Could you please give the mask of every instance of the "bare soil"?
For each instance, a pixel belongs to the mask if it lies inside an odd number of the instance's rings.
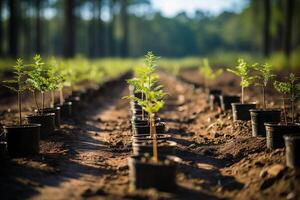
[[[231,113],[221,113],[217,111],[210,111],[206,95],[203,91],[194,89],[191,85],[168,74],[160,72],[161,82],[168,94],[165,107],[159,115],[166,123],[167,127],[166,133],[172,135],[172,140],[177,142],[176,153],[182,159],[178,164],[177,186],[172,193],[159,192],[154,189],[135,191],[130,191],[129,186],[127,159],[132,153],[129,102],[120,98],[128,93],[128,89],[125,83],[126,75],[104,85],[101,91],[93,101],[85,102],[81,111],[75,118],[64,122],[61,129],[46,140],[41,141],[41,149],[38,157],[6,159],[0,161],[0,199],[205,199],[273,199],[300,199],[300,173],[285,167],[285,149],[280,149],[273,151],[266,149],[265,138],[251,137],[250,122],[233,123]],[[0,124],[6,124],[14,122],[17,115],[16,110],[13,105],[13,96],[0,100]],[[240,92],[236,79],[227,75],[215,84],[226,92]],[[179,74],[193,83],[200,79],[194,71],[188,70]],[[254,100],[256,93],[249,91],[247,99]],[[31,101],[29,96],[24,110],[28,113]]]

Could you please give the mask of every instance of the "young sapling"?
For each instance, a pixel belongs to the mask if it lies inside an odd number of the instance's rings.
[[[232,73],[240,77],[241,79],[240,83],[241,89],[242,104],[244,104],[244,89],[248,87],[252,84],[254,78],[251,74],[251,69],[249,65],[242,59],[238,59],[238,65],[234,67],[236,68],[227,69],[227,71]]]
[[[41,111],[40,114],[43,114],[43,111],[45,107],[45,92],[49,91],[51,87],[51,85],[49,81],[49,70],[48,66],[44,63],[43,62],[41,57],[39,56],[41,55],[35,55],[33,59],[34,61],[34,65],[33,63],[32,68],[28,73],[28,77],[27,81],[34,95],[34,97],[38,111]],[[36,91],[37,91],[41,92],[42,100],[42,106],[40,110],[37,102]]]
[[[203,61],[203,67],[202,65],[199,69],[200,74],[203,76],[203,80],[204,88],[207,88],[209,86],[210,82],[214,80],[223,73],[223,69],[221,69],[213,70],[209,63],[209,60],[205,58]]]
[[[260,65],[256,63],[257,64],[252,65],[252,66],[256,73],[254,77],[256,82],[255,85],[261,87],[261,92],[263,108],[265,111],[266,107],[266,104],[265,91],[268,84],[275,76],[273,73],[273,69],[272,66],[266,63],[262,65]]]
[[[285,122],[287,125],[287,116],[285,103],[285,99],[289,99],[291,103],[291,109],[292,125],[295,121],[294,119],[295,111],[295,102],[299,96],[300,95],[299,84],[299,77],[296,77],[295,74],[291,73],[290,73],[287,79],[288,80],[284,82],[282,81],[275,81],[274,83],[274,87],[278,92],[282,94],[282,98],[284,114]],[[287,98],[284,96],[288,95],[289,97]]]
[[[18,58],[20,59],[17,59],[16,64],[13,68],[14,72],[14,79],[10,80],[2,81],[6,84],[4,86],[17,93],[18,99],[19,120],[19,125],[22,125],[22,102],[21,98],[22,92],[26,90],[27,89],[26,84],[26,75],[25,66],[22,59]]]
[[[129,83],[138,88],[138,91],[141,91],[145,96],[144,100],[134,96],[124,97],[131,99],[135,101],[148,113],[150,126],[150,135],[153,140],[153,161],[158,162],[157,139],[155,123],[155,115],[164,105],[163,96],[164,98],[165,94],[162,90],[162,86],[157,84],[158,75],[155,73],[156,67],[156,63],[158,58],[152,52],[148,52],[145,58],[145,63],[146,65],[143,71],[144,72],[141,77],[145,78],[141,81],[135,79],[134,84],[131,80]]]

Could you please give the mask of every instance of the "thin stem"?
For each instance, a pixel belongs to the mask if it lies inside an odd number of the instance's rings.
[[[244,104],[244,87],[242,87],[242,95],[241,93],[242,99],[242,104]]]
[[[292,99],[291,102],[291,108],[292,120],[292,124],[294,124],[294,109],[295,111],[294,106],[294,99]]]
[[[265,89],[263,85],[262,87],[262,94],[263,100],[262,98],[263,104],[263,109],[266,109],[265,94]]]
[[[142,107],[142,120],[144,120],[144,109]],[[141,97],[143,102],[144,98],[144,95],[142,91],[142,96]]]
[[[43,115],[44,107],[45,101],[44,103],[45,99],[44,96],[44,92],[41,92],[42,96],[42,110],[41,111]]]
[[[36,94],[34,90],[33,93],[33,94],[36,106],[39,114],[41,114],[40,111],[39,105],[38,104]]]
[[[19,125],[22,125],[22,120],[21,105],[21,94],[19,90],[18,93],[18,101],[19,115]]]
[[[63,88],[60,88],[59,93],[60,91],[60,105],[63,105],[64,101],[63,92]]]
[[[154,162],[158,162],[158,156],[157,141],[156,129],[154,120],[154,116],[155,115],[151,114],[150,119],[150,133],[152,137],[153,141],[153,158]]]
[[[53,109],[55,100],[54,90],[52,90],[51,93],[51,103],[50,107],[52,107]]]
[[[282,99],[283,107],[283,111],[285,123],[287,126],[287,118],[286,109],[284,95]]]

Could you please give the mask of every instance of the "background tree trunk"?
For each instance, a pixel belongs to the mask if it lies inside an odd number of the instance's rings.
[[[121,57],[128,57],[129,53],[128,52],[128,30],[129,32],[128,25],[128,14],[127,12],[128,0],[121,0],[121,14],[120,12],[121,18],[121,24],[122,34],[122,38],[120,46],[121,53]]]
[[[9,13],[10,13],[9,18],[9,28],[8,32],[9,42],[9,51],[8,53],[10,57],[17,57],[18,55],[19,36],[19,32],[18,15],[19,11],[18,6],[18,1],[16,0],[10,0],[8,1]]]
[[[35,0],[36,16],[36,53],[41,54],[42,52],[42,47],[41,43],[42,39],[41,38],[42,35],[41,30],[42,32],[41,23],[41,0]]]
[[[264,56],[267,57],[269,56],[270,52],[270,27],[271,9],[270,0],[264,0],[264,28],[263,26],[264,34],[264,40],[263,38],[264,44]]]
[[[75,18],[74,14],[75,2],[74,0],[65,0],[65,4],[64,19],[65,20],[64,27],[64,41],[63,49],[64,49],[63,53],[64,57],[69,58],[74,57],[75,53]]]
[[[3,22],[2,15],[3,3],[4,2],[0,1],[0,56],[1,58],[4,54],[3,49]]]
[[[284,49],[285,55],[289,58],[291,53],[292,47],[292,27],[294,11],[293,6],[294,8],[294,0],[286,0],[286,9],[285,16],[286,14],[285,23],[285,44]]]
[[[107,56],[112,57],[116,56],[115,55],[115,37],[114,33],[115,21],[115,14],[114,12],[115,0],[110,0],[109,5],[110,15],[111,19],[107,26],[107,36],[108,40],[107,49]]]

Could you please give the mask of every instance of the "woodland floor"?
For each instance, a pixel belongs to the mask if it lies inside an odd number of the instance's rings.
[[[264,138],[251,137],[250,123],[232,123],[231,113],[221,114],[217,111],[210,111],[206,94],[200,90],[195,90],[191,85],[168,74],[160,72],[161,82],[168,94],[165,107],[159,115],[167,125],[167,133],[172,135],[172,140],[177,142],[177,156],[183,159],[178,164],[177,182],[178,186],[173,193],[163,193],[152,189],[134,192],[129,190],[127,159],[131,154],[131,135],[129,102],[120,98],[128,93],[128,89],[125,83],[126,75],[103,86],[102,90],[93,101],[84,103],[82,111],[75,118],[64,122],[60,130],[46,140],[41,141],[40,155],[34,157],[5,160],[0,160],[0,199],[164,199],[259,199],[263,200],[272,199],[300,199],[300,173],[289,169],[285,167],[285,153],[284,148],[272,151],[266,149]],[[0,100],[0,124],[6,124],[12,121],[17,116],[14,107],[8,112],[7,105],[11,105],[5,100]],[[216,84],[225,91],[239,91],[236,81],[226,77]],[[181,77],[193,81],[198,81],[194,71],[189,70],[181,73]],[[249,94],[249,100],[254,95]]]

